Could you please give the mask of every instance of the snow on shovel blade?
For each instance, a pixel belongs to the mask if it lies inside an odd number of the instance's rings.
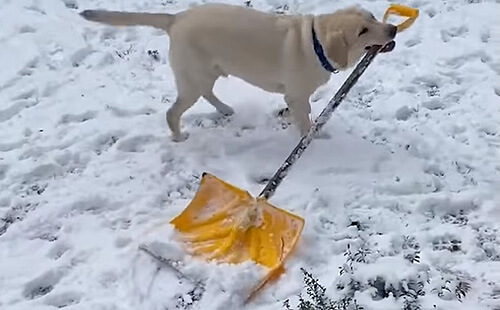
[[[219,262],[236,264],[251,260],[270,269],[269,274],[275,274],[277,270],[282,271],[284,261],[294,248],[304,227],[304,220],[300,217],[269,204],[265,198],[254,198],[247,192],[231,185],[206,172],[202,178],[200,187],[194,198],[183,212],[171,221],[179,233],[179,238],[186,246],[191,255],[208,260],[214,260]]]

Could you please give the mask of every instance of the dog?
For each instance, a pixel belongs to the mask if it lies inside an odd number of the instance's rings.
[[[322,85],[326,84],[333,73],[350,68],[355,65],[371,46],[378,45],[387,46],[392,43],[397,31],[397,26],[380,22],[368,11],[356,6],[344,8],[329,14],[317,15],[281,15],[263,12],[247,7],[224,4],[204,4],[176,14],[122,12],[101,10],[85,10],[79,14],[87,20],[115,26],[151,26],[166,31],[170,38],[169,58],[177,89],[177,99],[166,113],[166,119],[172,134],[172,140],[178,142],[188,139],[188,133],[181,131],[181,115],[197,102],[200,97],[205,98],[218,112],[229,116],[235,112],[231,107],[221,101],[213,92],[214,84],[219,77],[235,76],[251,84],[269,92],[282,94],[299,130],[301,135],[305,135],[311,126],[309,97]]]

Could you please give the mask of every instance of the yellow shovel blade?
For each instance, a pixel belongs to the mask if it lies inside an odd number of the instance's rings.
[[[300,217],[278,208],[270,204],[264,199],[255,199],[249,193],[227,183],[210,174],[205,173],[202,178],[200,187],[194,198],[183,212],[171,221],[180,234],[191,254],[209,260],[230,263],[240,263],[251,259],[257,263],[272,269],[280,268],[283,262],[293,249],[299,238],[304,225],[304,220]]]

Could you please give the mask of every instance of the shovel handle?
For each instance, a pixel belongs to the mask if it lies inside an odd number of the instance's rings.
[[[268,182],[266,186],[259,195],[259,198],[269,199],[286,176],[294,163],[298,160],[314,138],[314,137],[330,118],[332,114],[342,101],[350,90],[358,80],[378,53],[383,46],[375,45],[368,51],[335,95],[329,102],[310,128],[307,134],[303,136],[297,145]]]
[[[287,175],[293,164],[300,158],[302,154],[312,141],[317,133],[330,118],[332,114],[342,101],[379,52],[381,51],[382,45],[373,45],[349,76],[315,121],[305,136],[304,135],[291,153],[276,172],[259,195],[259,198],[269,199],[274,193],[276,189]],[[389,7],[384,16],[383,21],[385,22],[389,15],[393,14],[409,18],[398,26],[398,33],[410,27],[418,16],[418,10],[413,8],[394,4]]]

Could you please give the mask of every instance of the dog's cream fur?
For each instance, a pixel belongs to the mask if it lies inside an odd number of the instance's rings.
[[[181,141],[187,138],[187,133],[182,133],[180,127],[181,116],[188,109],[202,96],[221,113],[228,115],[234,113],[232,108],[219,100],[212,91],[214,84],[219,77],[235,76],[267,91],[284,94],[284,98],[296,120],[302,135],[306,134],[311,125],[309,97],[320,86],[327,82],[331,74],[322,67],[313,49],[312,32],[313,27],[329,61],[337,70],[344,70],[354,65],[371,45],[384,45],[394,38],[396,31],[395,26],[377,21],[372,14],[360,8],[352,7],[327,14],[316,16],[308,15],[292,16],[274,15],[243,7],[220,4],[209,4],[192,8],[176,15],[168,14],[135,13],[95,10],[88,10],[81,13],[84,18],[110,25],[121,26],[148,25],[165,30],[170,35],[170,62],[175,78],[178,94],[176,101],[166,114],[167,121],[174,141]]]

